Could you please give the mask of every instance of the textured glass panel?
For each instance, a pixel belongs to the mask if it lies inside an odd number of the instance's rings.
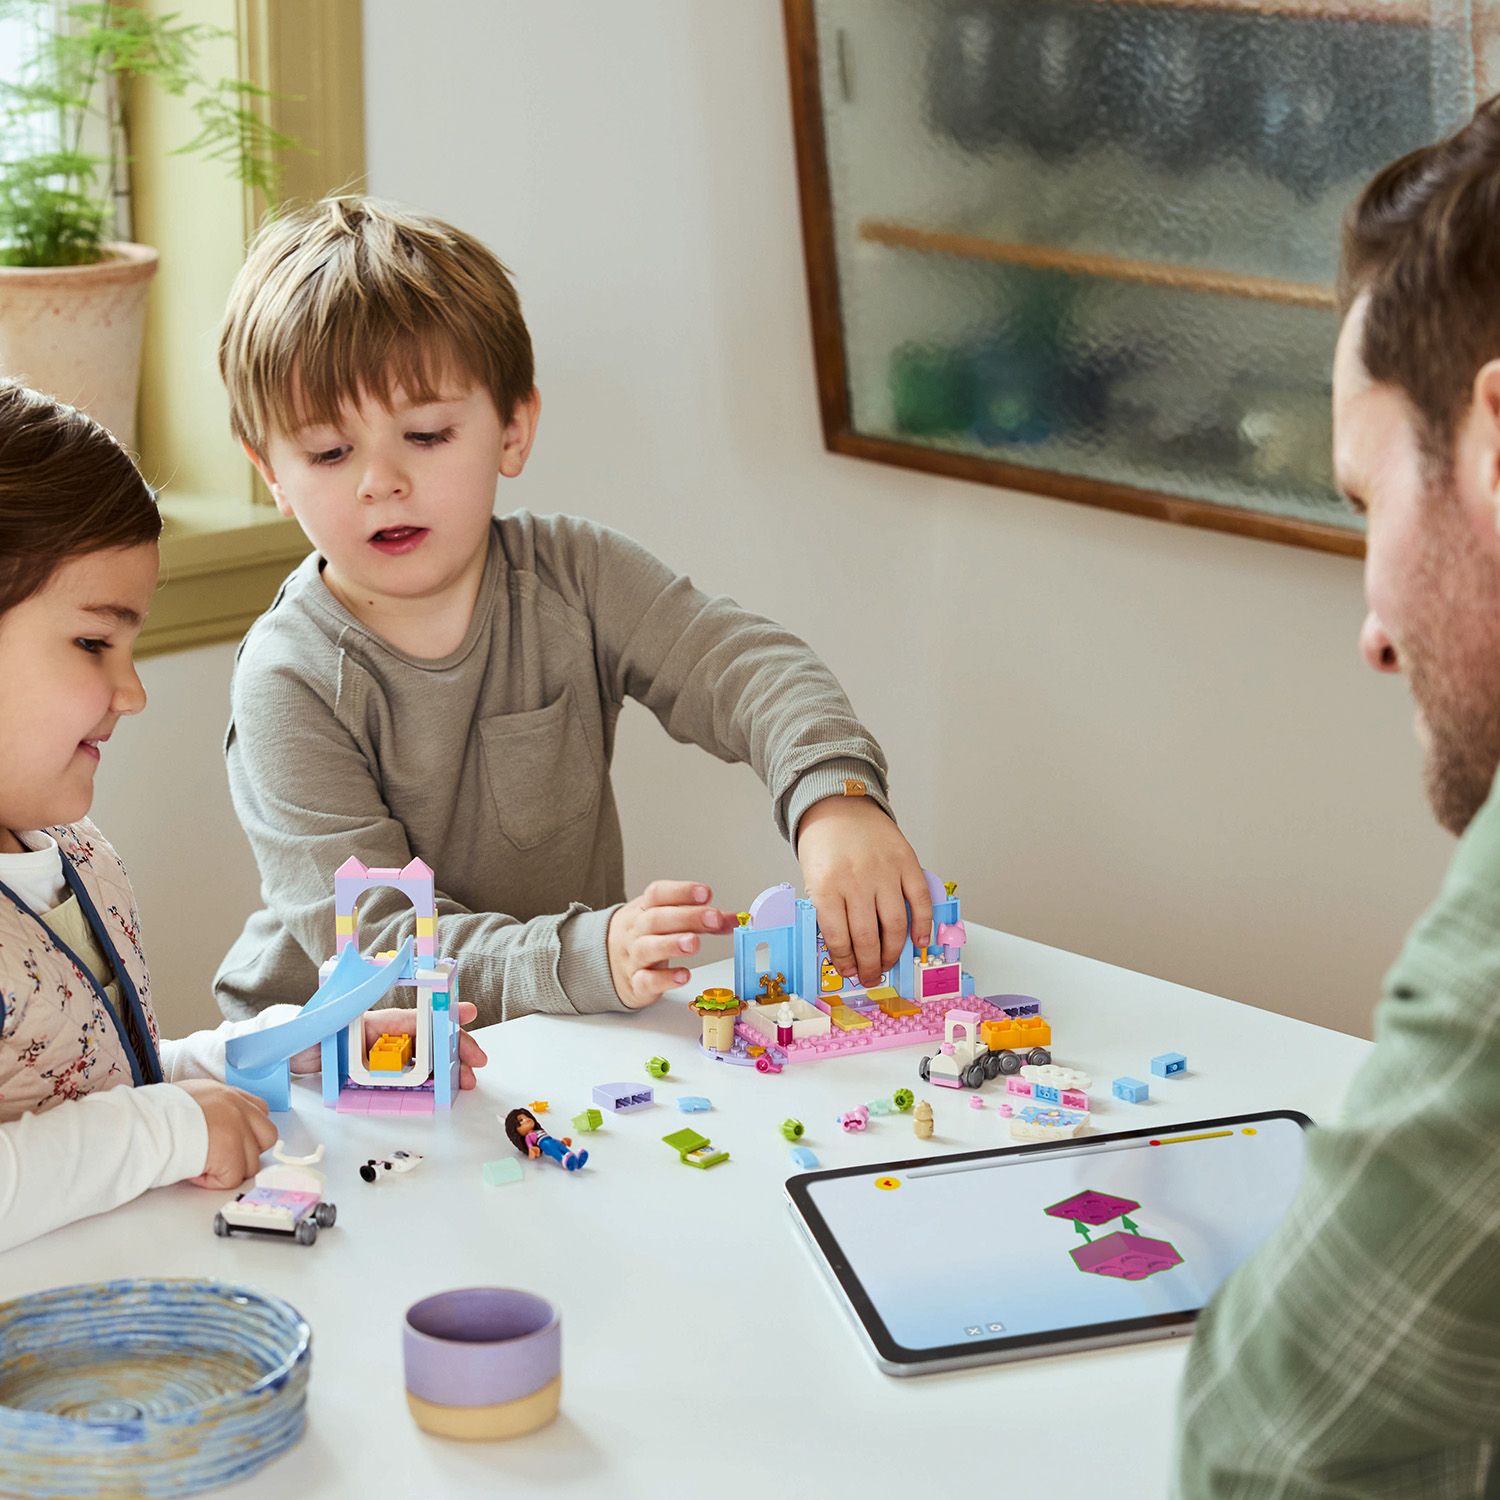
[[[1378,166],[1460,123],[1473,109],[1476,53],[1468,3],[1446,0],[1315,4],[1276,0],[816,0],[818,37],[851,412],[855,430],[1073,476],[1358,529],[1331,491],[1328,369],[1337,326],[1333,297],[1340,215]]]

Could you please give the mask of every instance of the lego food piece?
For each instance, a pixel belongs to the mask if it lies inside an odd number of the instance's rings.
[[[668,1060],[660,1056],[653,1056],[646,1064],[646,1069],[650,1075],[658,1079],[666,1077],[669,1071],[669,1065]]]
[[[707,1169],[728,1159],[729,1155],[727,1151],[714,1148],[708,1138],[689,1128],[684,1128],[662,1137],[663,1142],[678,1152],[680,1159],[684,1164],[698,1168]]]

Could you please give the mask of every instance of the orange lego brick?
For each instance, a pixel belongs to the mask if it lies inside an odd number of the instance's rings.
[[[408,1034],[383,1034],[369,1048],[367,1065],[370,1071],[386,1071],[399,1072],[411,1061],[413,1050],[413,1038]]]

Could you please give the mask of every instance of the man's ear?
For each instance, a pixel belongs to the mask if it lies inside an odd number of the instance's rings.
[[[516,401],[511,417],[503,429],[498,473],[503,477],[515,478],[520,475],[529,456],[539,420],[541,403],[539,390],[534,387],[527,396]]]
[[[291,507],[284,497],[282,490],[268,461],[261,456],[246,439],[241,439],[241,445],[246,455],[260,474],[271,493],[279,512],[284,516],[290,518],[293,514]]]
[[[1474,378],[1471,408],[1458,441],[1458,461],[1467,472],[1465,476],[1477,502],[1483,505],[1486,519],[1500,532],[1500,360],[1492,360],[1481,367]]]

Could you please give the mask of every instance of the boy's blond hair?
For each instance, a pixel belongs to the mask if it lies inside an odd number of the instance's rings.
[[[232,289],[220,336],[218,365],[229,394],[232,430],[262,458],[271,432],[290,433],[305,425],[334,424],[344,405],[372,396],[389,406],[396,385],[414,402],[438,400],[445,378],[463,376],[488,388],[503,423],[534,386],[532,346],[515,289],[499,259],[476,239],[435,218],[363,196],[336,196],[273,218],[260,227]]]

